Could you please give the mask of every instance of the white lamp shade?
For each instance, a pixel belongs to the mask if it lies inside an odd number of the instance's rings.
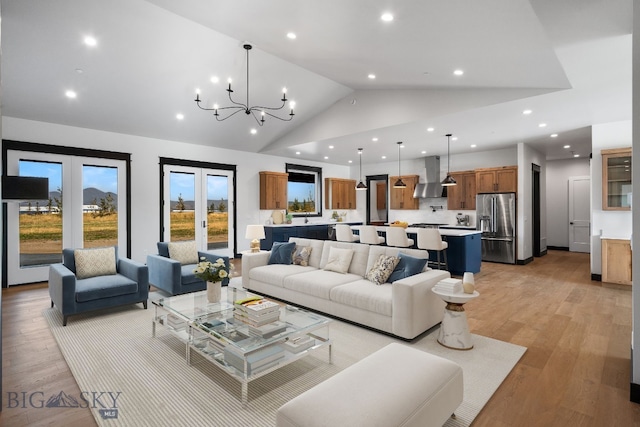
[[[247,225],[245,238],[253,240],[254,239],[263,239],[265,238],[265,234],[264,227],[263,225]]]

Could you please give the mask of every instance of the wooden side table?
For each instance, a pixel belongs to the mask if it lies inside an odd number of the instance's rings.
[[[467,302],[481,295],[475,290],[473,294],[444,292],[433,288],[431,290],[448,304],[444,311],[444,316],[440,328],[438,342],[445,347],[458,350],[469,350],[473,348],[473,343],[469,329],[466,314],[463,305]]]

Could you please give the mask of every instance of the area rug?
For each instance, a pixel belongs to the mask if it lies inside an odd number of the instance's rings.
[[[155,310],[129,306],[72,317],[65,328],[60,314],[55,308],[42,312],[83,394],[74,398],[81,403],[88,402],[97,423],[101,426],[253,426],[275,426],[275,413],[281,405],[391,342],[398,342],[454,361],[462,366],[464,379],[464,401],[456,412],[457,419],[451,419],[444,425],[452,427],[469,425],[525,352],[525,348],[474,334],[474,350],[458,351],[445,348],[437,343],[437,327],[409,343],[341,321],[331,322],[330,333],[332,341],[332,364],[328,363],[328,347],[317,349],[309,355],[249,383],[249,401],[247,407],[242,407],[240,383],[192,351],[192,366],[185,362],[185,346],[177,337],[158,326],[156,338],[152,338],[152,318]],[[66,396],[62,390],[57,399],[63,404],[73,406],[74,396]]]

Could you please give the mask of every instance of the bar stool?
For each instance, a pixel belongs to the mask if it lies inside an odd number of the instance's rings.
[[[336,224],[335,231],[336,229],[336,240],[343,242],[358,242],[360,238],[352,233],[351,228],[348,224]]]
[[[417,245],[419,249],[429,250],[437,252],[437,268],[440,270],[443,263],[447,271],[448,270],[447,251],[448,245],[447,241],[443,241],[438,229],[430,229],[419,229],[417,233]],[[440,253],[444,252],[444,263],[440,262]]]
[[[407,237],[405,229],[401,227],[390,227],[392,226],[386,228],[386,240],[388,246],[401,247],[410,247],[414,245],[414,240]]]
[[[375,245],[384,244],[385,242],[385,238],[378,235],[377,231],[375,226],[369,226],[362,226],[359,228],[360,242],[362,243]]]

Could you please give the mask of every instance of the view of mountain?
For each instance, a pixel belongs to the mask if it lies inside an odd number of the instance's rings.
[[[90,187],[83,190],[83,205],[90,205],[95,203],[96,201],[98,205],[101,199],[105,199],[109,193],[113,198],[113,203],[117,209],[117,194],[112,192],[104,192],[94,187]],[[31,206],[35,208],[36,203],[41,207],[47,206],[49,200],[32,200],[28,201],[24,201],[20,202],[20,206],[28,206],[31,202]],[[60,191],[52,191],[48,193],[55,207],[55,200],[60,198]]]
[[[208,199],[207,202],[208,207],[211,207],[212,203],[214,204],[214,208],[215,212],[220,212],[219,207],[220,203],[224,201],[225,207],[224,212],[228,212],[228,200],[224,199]],[[184,206],[184,210],[194,210],[195,204],[194,200],[183,200]],[[171,210],[177,210],[178,200],[171,200],[170,205]]]

